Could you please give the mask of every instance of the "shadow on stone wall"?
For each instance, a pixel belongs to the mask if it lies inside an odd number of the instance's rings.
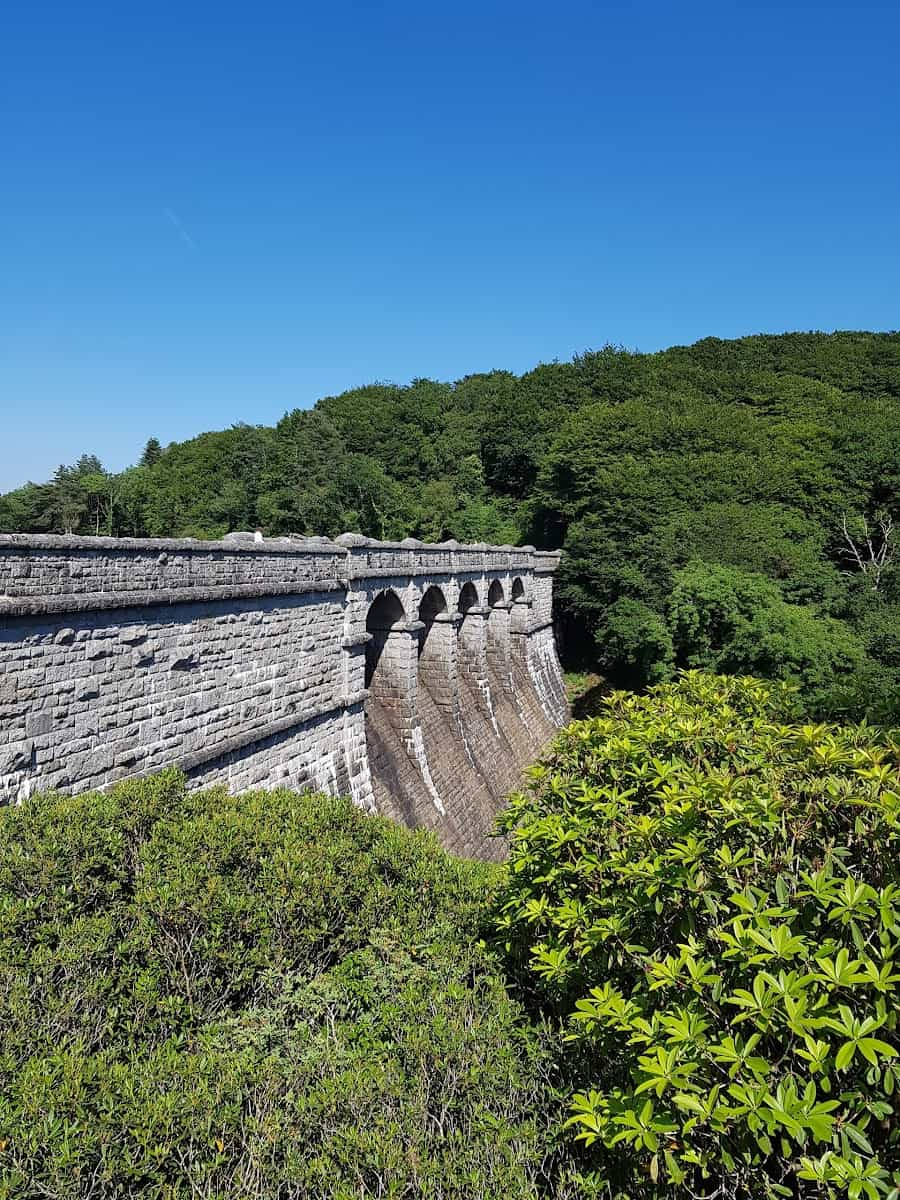
[[[514,654],[509,633],[509,604],[499,583],[489,592],[489,604],[481,609],[472,585],[461,588],[457,611],[449,614],[442,590],[430,587],[419,604],[418,621],[405,623],[402,606],[380,596],[372,606],[366,628],[373,638],[367,650],[369,696],[365,711],[366,739],[375,802],[377,810],[411,828],[430,828],[448,850],[466,856],[498,860],[506,856],[506,840],[491,835],[507,795],[521,785],[522,774],[556,732],[559,723],[548,712],[527,659]]]

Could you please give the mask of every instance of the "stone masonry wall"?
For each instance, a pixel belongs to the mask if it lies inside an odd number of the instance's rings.
[[[197,787],[221,782],[233,790],[287,785],[348,794],[363,807],[434,829],[447,846],[461,853],[497,855],[503,849],[485,837],[504,796],[567,714],[551,627],[552,577],[560,556],[523,548],[374,542],[360,538],[255,541],[250,535],[232,535],[222,543],[14,535],[0,537],[0,802],[22,802],[37,790],[85,791],[178,764]],[[464,618],[458,610],[462,588],[469,582],[479,601]]]

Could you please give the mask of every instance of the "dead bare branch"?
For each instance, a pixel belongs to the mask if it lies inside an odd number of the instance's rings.
[[[878,590],[885,570],[891,565],[896,555],[897,542],[893,520],[889,515],[876,515],[871,526],[866,516],[859,518],[860,535],[852,534],[846,513],[842,517],[842,531],[846,544],[845,555],[856,565],[856,572],[864,575],[874,591]]]

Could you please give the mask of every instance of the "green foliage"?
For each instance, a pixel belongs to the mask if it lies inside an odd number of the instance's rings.
[[[336,535],[347,530],[385,539],[527,542],[566,550],[556,592],[558,622],[569,667],[603,672],[613,685],[653,683],[690,661],[715,666],[715,653],[698,658],[689,640],[680,653],[670,597],[680,572],[696,562],[739,571],[772,584],[764,597],[769,654],[755,653],[752,637],[730,641],[727,669],[812,680],[803,696],[811,715],[845,713],[879,719],[900,715],[900,664],[879,648],[899,627],[896,610],[884,621],[885,595],[897,587],[900,531],[900,334],[838,333],[712,339],[650,355],[610,346],[576,356],[572,363],[545,363],[520,376],[499,369],[448,383],[419,378],[404,386],[380,382],[322,399],[311,409],[288,412],[274,428],[242,425],[164,447],[151,437],[136,467],[108,476],[92,456],[0,498],[0,530],[216,537],[231,529],[261,528],[268,535]],[[857,532],[878,516],[893,522],[888,557],[878,585],[854,556],[843,529]],[[818,676],[810,659],[822,642],[826,664]]]
[[[615,601],[604,613],[595,635],[601,662],[610,663],[625,662],[630,664],[634,681],[641,684],[665,679],[671,672],[674,655],[673,641],[665,622],[656,611],[644,602],[625,596]]]
[[[647,357],[609,350],[577,361],[594,399],[566,411],[541,464],[529,505],[530,537],[564,546],[567,552],[559,579],[559,613],[568,652],[585,667],[598,658],[608,677],[619,683],[648,682],[665,675],[671,664],[669,641],[678,642],[669,601],[679,571],[699,561],[766,577],[784,602],[807,609],[805,616],[768,604],[789,664],[801,663],[788,673],[803,679],[809,650],[824,639],[834,666],[803,696],[811,713],[844,711],[881,717],[900,713],[892,699],[900,693],[900,671],[885,662],[876,671],[877,651],[852,644],[878,597],[856,592],[860,573],[841,532],[845,516],[852,527],[880,512],[900,522],[897,464],[900,459],[900,339],[895,335],[839,334],[748,338],[732,342],[707,341]],[[662,637],[643,609],[650,651],[637,655],[616,605],[625,599],[652,609],[670,636]],[[746,641],[734,650],[729,669],[770,672]],[[827,616],[843,621],[845,630],[814,624]],[[839,661],[849,653],[855,664],[846,679]],[[630,628],[638,612],[626,606]]]
[[[800,512],[780,504],[761,503],[750,506],[731,501],[721,504],[707,504],[689,511],[675,510],[666,522],[663,546],[667,560],[675,564],[689,559],[732,566],[751,573],[762,575],[776,583],[782,597],[790,603],[811,605],[830,611],[841,596],[843,587],[839,571],[829,559],[827,549],[828,534],[819,523]]]
[[[783,679],[798,684],[808,704],[819,710],[827,708],[846,678],[860,671],[865,650],[844,622],[818,615],[813,609],[785,603],[778,586],[764,577],[733,568],[692,562],[676,574],[667,607],[676,663],[681,666],[731,673],[749,670],[771,679]]]
[[[503,824],[513,832],[508,881],[498,903],[497,930],[537,1002],[568,1014],[571,1046],[582,1055],[583,1083],[572,1099],[568,1130],[595,1155],[595,1185],[626,1196],[895,1196],[900,1182],[900,1131],[896,1123],[900,1041],[900,732],[790,723],[797,699],[787,685],[691,672],[642,696],[613,693],[596,719],[573,724],[558,738],[548,762],[532,770],[532,791],[514,797]]]
[[[145,445],[140,460],[139,465],[143,467],[151,467],[156,464],[162,456],[163,451],[160,441],[155,437],[150,437]]]
[[[24,807],[0,811],[0,1196],[7,1197],[297,1197],[536,1195],[546,1171],[550,1094],[546,1038],[523,1022],[493,960],[477,941],[478,921],[497,878],[497,868],[450,859],[432,839],[360,813],[348,801],[278,792],[233,798],[218,790],[186,795],[183,777],[172,771],[147,782],[121,785],[105,796],[37,797]]]

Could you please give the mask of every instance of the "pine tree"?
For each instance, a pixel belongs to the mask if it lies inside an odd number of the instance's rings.
[[[155,436],[148,439],[144,449],[140,461],[140,465],[146,467],[152,466],[161,458],[163,451],[159,441]]]

